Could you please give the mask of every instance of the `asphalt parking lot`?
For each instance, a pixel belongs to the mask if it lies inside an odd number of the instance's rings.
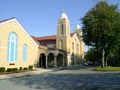
[[[0,80],[0,90],[120,90],[120,72],[100,72],[92,71],[91,69],[87,68],[82,69],[76,68],[68,68],[70,69],[60,70],[59,70],[42,74],[29,76],[25,76],[17,78],[13,78]]]

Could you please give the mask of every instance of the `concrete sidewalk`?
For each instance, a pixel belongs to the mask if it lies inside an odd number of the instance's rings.
[[[0,75],[0,79],[4,79],[13,78],[18,78],[24,76],[28,76],[41,74],[54,71],[55,70],[57,69],[48,69],[38,68],[40,69],[35,69],[35,71],[30,71],[26,72],[16,73],[10,74]]]
[[[61,67],[51,68],[46,69],[42,68],[35,68],[35,71],[30,71],[26,72],[16,73],[10,74],[0,75],[0,79],[4,79],[13,78],[17,78],[25,76],[28,76],[41,74],[49,72],[51,72],[59,70],[64,70],[75,69],[76,68],[77,69],[83,66],[79,65],[72,65],[70,66]]]

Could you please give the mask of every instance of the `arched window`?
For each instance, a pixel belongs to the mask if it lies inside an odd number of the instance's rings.
[[[7,55],[7,61],[11,62],[15,62],[17,59],[17,55],[18,41],[18,37],[16,33],[12,32],[10,32],[8,36],[8,48],[7,52],[8,50]]]
[[[64,25],[62,23],[61,25],[60,29],[61,27],[60,31],[60,35],[63,35],[64,33]]]
[[[23,55],[22,54],[23,57],[23,61],[26,61],[27,59],[27,45],[25,43],[23,46],[23,53],[22,51]]]
[[[64,41],[60,40],[60,49],[63,49],[63,42]]]

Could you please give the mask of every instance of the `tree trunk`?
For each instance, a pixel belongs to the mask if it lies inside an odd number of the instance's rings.
[[[105,67],[107,67],[107,59],[105,62]]]
[[[103,48],[102,53],[102,68],[104,68],[105,64],[104,66],[104,62],[105,60],[104,61],[105,57],[105,52]]]
[[[106,52],[105,55],[105,67],[107,67],[107,61]]]

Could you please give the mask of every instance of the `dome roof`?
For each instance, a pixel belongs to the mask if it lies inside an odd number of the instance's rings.
[[[68,19],[67,15],[63,12],[60,16],[60,19],[64,19],[64,18]]]
[[[80,25],[76,25],[75,29],[81,29]]]

